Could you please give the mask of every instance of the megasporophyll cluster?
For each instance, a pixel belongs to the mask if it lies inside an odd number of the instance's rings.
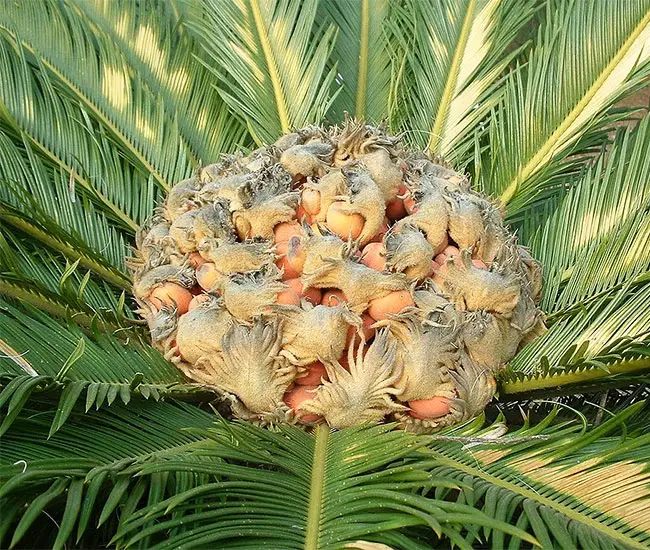
[[[523,344],[545,329],[538,305],[541,289],[541,267],[505,228],[498,207],[470,188],[467,178],[420,152],[409,152],[382,128],[348,120],[344,126],[325,129],[315,126],[282,136],[275,144],[198,169],[195,176],[176,184],[151,222],[139,236],[134,257],[128,260],[134,276],[134,294],[148,323],[154,344],[187,376],[230,399],[234,415],[260,423],[293,422],[308,424],[324,422],[336,428],[388,420],[412,431],[425,432],[461,422],[481,412],[496,392],[494,376]]]

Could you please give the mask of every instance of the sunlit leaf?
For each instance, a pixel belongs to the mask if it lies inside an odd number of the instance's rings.
[[[243,0],[237,3],[226,0],[206,0],[200,6],[186,2],[188,24],[209,56],[209,67],[215,76],[224,99],[249,125],[256,140],[269,143],[290,130],[321,121],[329,107],[335,71],[326,67],[332,49],[335,33],[334,27],[321,28],[316,20],[317,0]]]

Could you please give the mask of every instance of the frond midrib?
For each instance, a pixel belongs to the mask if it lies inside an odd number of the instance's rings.
[[[0,279],[0,296],[6,296],[34,306],[34,307],[56,317],[63,318],[73,317],[76,324],[89,328],[93,326],[93,318],[86,313],[78,310],[73,310],[68,304],[64,305],[49,298],[34,289],[27,289],[6,280]],[[113,326],[112,330],[118,329],[118,326]],[[105,324],[105,322],[100,320],[100,323]]]
[[[326,462],[328,454],[328,444],[330,432],[328,424],[321,424],[316,427],[314,438],[315,440],[309,495],[307,520],[305,536],[305,550],[318,550],[319,544],[326,470]]]
[[[38,377],[47,385],[43,386],[43,391],[47,391],[55,388],[60,388],[68,383],[86,383],[89,385],[95,384],[118,387],[120,388],[127,387],[134,391],[138,391],[138,388],[144,387],[151,388],[163,393],[171,393],[176,397],[195,393],[201,395],[213,396],[213,393],[206,391],[204,387],[198,384],[188,383],[169,382],[165,383],[143,381],[132,387],[133,381],[119,382],[121,381],[98,381],[87,378],[78,378],[74,379],[65,377],[61,380],[57,380],[54,375],[40,374],[34,370],[35,374],[32,374],[23,368],[25,366],[18,364],[26,373],[13,376],[9,373],[1,372],[0,375],[10,380],[17,377],[23,377],[28,376],[32,378]],[[7,354],[12,353],[12,358],[20,355],[3,340],[0,338],[0,351]],[[203,394],[197,390],[203,390]]]
[[[466,473],[474,477],[480,478],[489,483],[520,495],[526,499],[535,501],[548,507],[576,522],[583,524],[589,528],[602,533],[615,540],[620,541],[632,548],[643,550],[647,547],[631,539],[622,533],[589,517],[585,514],[576,511],[571,508],[539,494],[533,490],[524,488],[494,476],[484,471],[479,467],[473,467],[434,451],[440,464]]]
[[[96,467],[88,471],[97,470],[105,470],[118,473],[120,469],[129,468],[135,463],[150,458],[154,455],[159,458],[165,457],[167,455],[174,455],[184,451],[190,451],[197,447],[199,448],[210,440],[202,440],[170,446],[160,450],[155,450],[141,454],[137,454],[126,457],[130,462],[125,463],[125,458],[121,458],[113,460],[105,461],[98,459],[84,459],[87,460],[93,460],[98,463]],[[36,466],[38,462],[32,461],[32,469]]]
[[[368,49],[369,45],[370,11],[369,0],[362,0],[361,9],[360,45],[359,54],[359,63],[357,84],[355,110],[356,117],[363,119],[365,116],[366,109],[369,55]]]
[[[264,55],[266,62],[269,76],[272,84],[280,121],[282,133],[288,133],[290,130],[290,125],[286,100],[282,87],[281,81],[273,51],[270,42],[267,30],[264,23],[259,4],[259,0],[250,0],[250,5],[256,29]]]
[[[528,179],[537,169],[541,165],[544,158],[551,154],[559,138],[575,121],[585,109],[596,94],[604,82],[618,66],[621,59],[626,55],[633,44],[650,22],[650,11],[648,11],[629,37],[582,98],[570,112],[556,129],[538,149],[534,156],[521,168],[502,194],[500,200],[502,204],[508,204],[516,194],[520,184]]]
[[[0,205],[0,218],[13,226],[74,261],[79,260],[79,264],[96,273],[106,281],[124,291],[131,292],[131,285],[129,280],[123,273],[110,269],[89,257],[85,255],[77,249],[53,237],[48,233],[29,223],[19,217],[8,212]]]
[[[439,148],[443,138],[440,134],[447,118],[449,107],[453,99],[453,95],[457,85],[458,76],[472,26],[472,22],[476,6],[476,0],[470,0],[463,23],[459,37],[458,42],[449,70],[447,79],[438,109],[435,121],[431,131],[428,148],[431,153],[440,153]]]
[[[607,366],[607,370],[595,367],[589,369],[527,377],[520,380],[503,381],[499,385],[500,393],[507,395],[531,392],[559,387],[571,384],[578,384],[591,382],[619,374],[627,374],[650,369],[650,357],[627,359]]]

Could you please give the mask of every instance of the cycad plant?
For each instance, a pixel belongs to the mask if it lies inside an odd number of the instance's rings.
[[[239,548],[306,549],[549,548],[647,548],[650,544],[650,411],[645,403],[650,357],[650,123],[641,94],[650,73],[650,0],[138,0],[2,0],[0,7],[0,391],[0,546],[15,548]],[[355,119],[400,138],[399,145],[438,166],[452,167],[494,206],[512,234],[544,268],[540,305],[547,330],[521,347],[496,376],[496,397],[483,413],[431,434],[403,430],[403,421],[340,427],[291,425],[291,415],[266,425],[232,418],[222,392],[186,376],[155,347],[132,293],[141,236],[174,184],[200,175],[213,163],[233,162],[299,128],[346,124]]]

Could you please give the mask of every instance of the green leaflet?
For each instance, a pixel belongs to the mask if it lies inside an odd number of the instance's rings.
[[[3,355],[0,359],[0,376],[6,381],[0,395],[0,407],[7,405],[7,414],[0,426],[0,431],[6,431],[33,394],[47,390],[61,390],[59,403],[51,429],[53,433],[62,426],[73,408],[85,393],[86,411],[93,406],[99,409],[105,401],[109,406],[118,399],[126,405],[134,394],[157,401],[161,395],[188,395],[201,390],[198,386],[187,384],[178,370],[149,345],[136,341],[129,343],[104,335],[88,336],[75,326],[66,327],[33,310],[31,316],[1,302],[4,311],[0,319]]]

